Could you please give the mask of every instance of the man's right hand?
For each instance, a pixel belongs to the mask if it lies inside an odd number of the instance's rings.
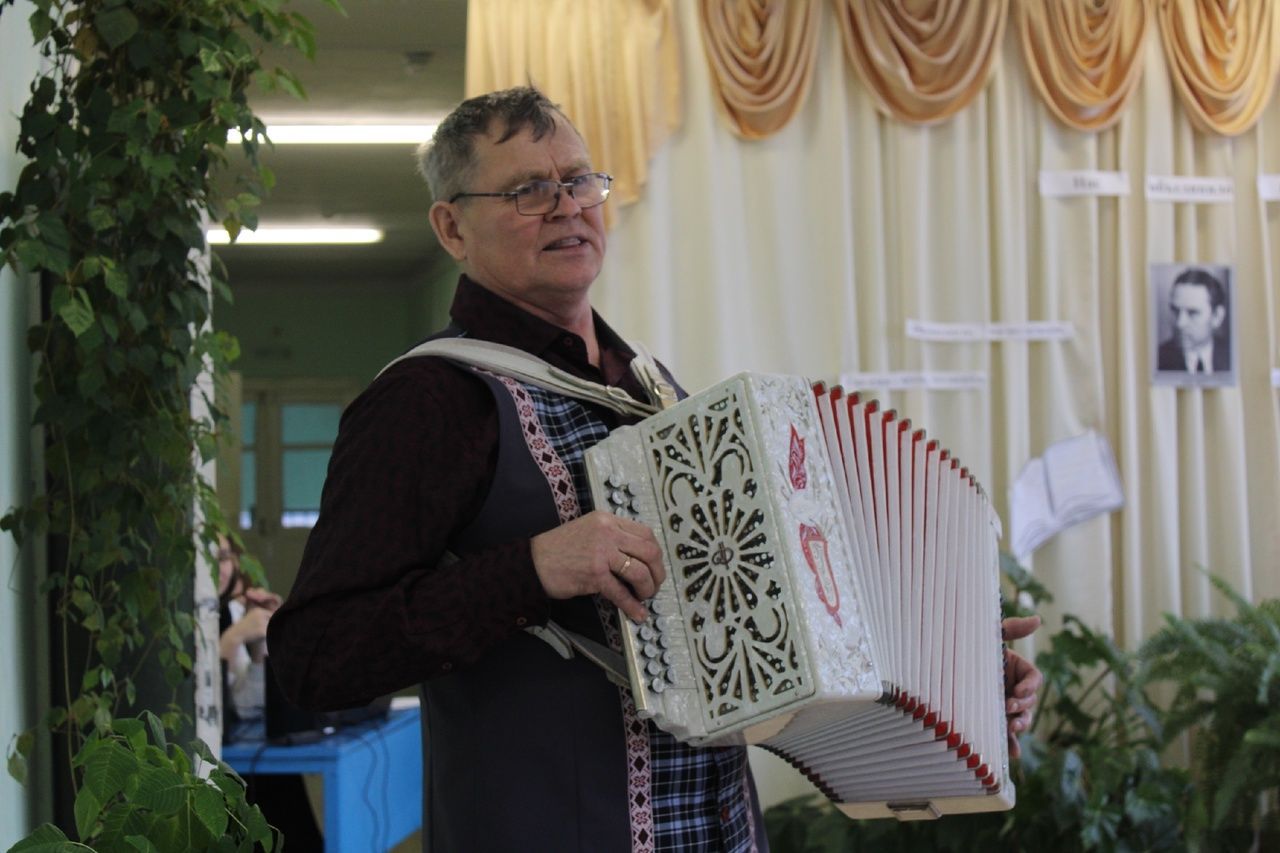
[[[642,622],[648,615],[643,601],[652,597],[666,576],[660,548],[651,530],[638,522],[597,510],[537,536],[531,540],[531,553],[538,577],[548,596],[556,600],[598,593],[618,606],[635,622]]]

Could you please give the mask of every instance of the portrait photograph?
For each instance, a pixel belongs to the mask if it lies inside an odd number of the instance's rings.
[[[1233,267],[1221,264],[1185,264],[1155,263],[1149,266],[1151,311],[1153,383],[1193,387],[1210,386],[1230,386],[1236,383],[1235,337],[1233,333],[1234,307],[1232,297]]]

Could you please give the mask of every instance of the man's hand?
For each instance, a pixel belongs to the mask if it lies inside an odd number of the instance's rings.
[[[1043,675],[1033,664],[1010,649],[1005,649],[1005,682],[1006,708],[1010,756],[1016,758],[1020,756],[1020,745],[1016,736],[1030,727],[1034,708],[1037,702],[1037,694],[1043,683]],[[1041,621],[1039,616],[1006,618],[1002,624],[1002,634],[1005,641],[1021,639],[1031,635],[1039,626]]]
[[[531,539],[531,554],[540,581],[549,598],[560,599],[598,593],[618,606],[635,622],[642,622],[648,616],[644,600],[652,597],[666,576],[659,546],[651,530],[640,523],[597,510]]]

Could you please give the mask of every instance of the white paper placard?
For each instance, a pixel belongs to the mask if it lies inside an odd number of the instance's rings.
[[[1263,201],[1280,201],[1280,174],[1264,174],[1258,176],[1257,181],[1258,191],[1259,195]]]
[[[1128,172],[1122,171],[1079,170],[1071,171],[1060,171],[1040,170],[1039,175],[1039,193],[1045,197],[1097,196],[1126,196],[1130,193]]]
[[[1035,341],[1068,340],[1074,338],[1074,326],[1069,322],[1045,321],[1029,321],[1013,323],[992,323],[986,325],[986,336],[989,340],[1006,341]]]
[[[1280,368],[1273,368],[1271,372],[1271,382],[1274,387],[1280,388]]]
[[[1234,201],[1234,181],[1230,178],[1219,178],[1148,175],[1146,179],[1146,199],[1154,201],[1205,203],[1229,203]]]
[[[1035,321],[992,323],[948,323],[910,319],[906,320],[906,334],[910,339],[938,342],[1036,341],[1068,340],[1074,337],[1074,328],[1071,323],[1059,321]]]
[[[854,372],[841,374],[839,382],[842,386],[851,390],[865,388],[887,390],[979,390],[985,388],[987,383],[987,373],[979,371],[889,371],[885,372]]]

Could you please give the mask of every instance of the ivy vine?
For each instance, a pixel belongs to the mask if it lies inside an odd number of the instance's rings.
[[[13,191],[0,193],[0,255],[39,288],[43,319],[27,331],[36,371],[34,425],[41,429],[46,473],[32,500],[0,518],[0,526],[22,544],[45,535],[60,543],[43,592],[54,596],[61,631],[86,639],[83,657],[63,661],[65,705],[50,710],[43,725],[68,741],[78,844],[48,824],[12,849],[174,849],[251,849],[256,842],[270,849],[273,837],[260,813],[244,802],[243,785],[224,764],[206,780],[169,738],[189,723],[176,703],[140,717],[119,716],[137,700],[139,666],[155,662],[173,690],[192,685],[190,582],[198,548],[212,554],[218,535],[230,533],[210,486],[197,475],[197,465],[212,458],[226,419],[197,379],[204,370],[222,378],[238,350],[234,338],[209,327],[213,300],[232,298],[217,258],[207,270],[202,223],[220,220],[232,235],[256,226],[255,207],[274,179],[257,158],[266,130],[249,105],[251,83],[303,93],[291,72],[262,63],[265,45],[291,46],[313,57],[315,32],[307,20],[277,0],[33,0],[29,26],[45,62],[21,116],[17,149],[27,162]],[[249,170],[229,192],[217,175],[229,162],[228,131],[238,129]],[[10,744],[9,771],[21,779],[36,738],[33,729]],[[192,396],[203,396],[209,415],[193,414]],[[0,0],[0,14],[12,14],[13,0]]]

